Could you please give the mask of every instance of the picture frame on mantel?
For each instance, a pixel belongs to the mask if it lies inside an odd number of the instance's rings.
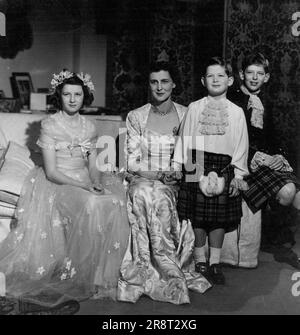
[[[30,74],[27,72],[13,72],[11,78],[10,77],[13,96],[13,97],[19,99],[23,108],[25,107],[29,108],[30,102],[30,93],[34,91],[32,80]]]

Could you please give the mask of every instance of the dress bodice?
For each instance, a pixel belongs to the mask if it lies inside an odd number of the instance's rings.
[[[169,170],[170,166],[170,160],[174,150],[175,139],[175,135],[171,134],[161,134],[153,130],[150,130],[147,126],[147,121],[151,108],[151,104],[149,103],[129,113],[126,120],[127,132],[125,151],[127,158],[127,163],[129,171],[136,171],[141,169],[144,171],[148,171]],[[174,104],[180,123],[183,119],[187,108],[181,105],[174,103]]]
[[[97,134],[95,125],[91,121],[80,115],[78,117],[78,121],[75,126],[71,126],[64,117],[63,112],[60,111],[42,121],[41,134],[37,143],[40,147],[48,149],[55,149],[56,157],[56,163],[57,169],[66,175],[79,180],[88,178],[87,163],[87,153],[96,148]]]
[[[170,166],[171,157],[174,151],[175,137],[173,134],[161,134],[147,128],[144,128],[141,140],[141,148],[142,160],[147,163],[150,171],[165,170],[169,170]]]

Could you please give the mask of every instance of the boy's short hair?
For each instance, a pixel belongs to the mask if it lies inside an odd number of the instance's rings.
[[[221,57],[217,56],[216,56],[209,58],[204,64],[202,70],[202,76],[205,76],[208,67],[214,65],[219,65],[223,67],[224,67],[226,73],[229,77],[233,76],[233,70],[230,62]]]
[[[243,59],[242,64],[242,71],[244,72],[248,66],[253,65],[258,65],[263,66],[264,69],[266,73],[269,73],[269,62],[267,58],[261,53],[257,52],[257,53],[250,54]]]

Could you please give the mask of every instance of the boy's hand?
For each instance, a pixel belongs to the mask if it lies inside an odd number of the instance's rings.
[[[238,196],[240,192],[239,189],[239,184],[237,179],[235,178],[233,178],[230,183],[229,190],[229,197],[234,197]]]
[[[283,157],[280,155],[276,155],[272,156],[272,159],[269,165],[269,169],[270,168],[274,170],[280,170],[282,168],[283,164]]]

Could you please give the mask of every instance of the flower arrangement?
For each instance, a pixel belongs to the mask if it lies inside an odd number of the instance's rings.
[[[63,70],[58,74],[53,74],[53,78],[51,81],[51,87],[53,91],[57,88],[56,87],[63,83],[65,80],[70,78],[74,76],[75,75],[80,79],[81,79],[84,85],[88,87],[90,91],[94,91],[95,90],[93,82],[91,80],[91,76],[88,74],[83,74],[83,72],[79,73],[81,74],[76,74],[71,72],[67,70]]]

